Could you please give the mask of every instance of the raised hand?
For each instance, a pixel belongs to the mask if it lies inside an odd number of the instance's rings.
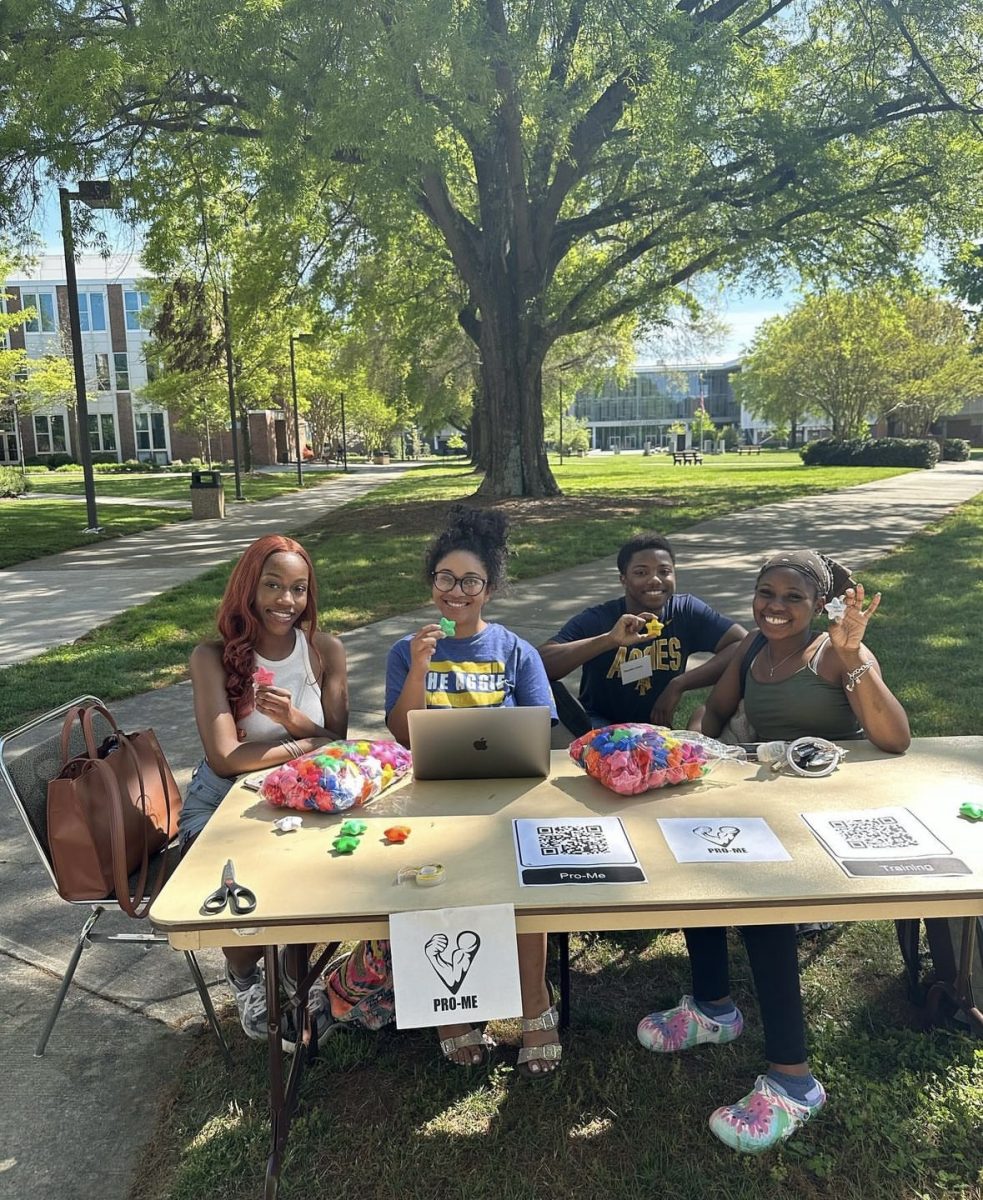
[[[294,713],[292,695],[289,690],[268,685],[262,685],[256,687],[255,700],[256,710],[289,730],[292,717]]]
[[[844,594],[845,610],[843,617],[838,621],[830,623],[828,631],[831,643],[838,652],[849,652],[858,650],[864,639],[868,622],[880,605],[881,594],[876,592],[865,611],[864,606],[865,591],[862,584],[858,584],[856,589],[848,588]]]
[[[639,614],[626,613],[618,618],[608,635],[616,645],[626,647],[635,646],[651,639],[654,635],[647,632],[646,627],[650,620],[657,619],[652,612],[644,612]]]
[[[439,640],[446,636],[441,630],[439,624],[431,623],[423,627],[412,636],[410,643],[411,667],[426,668],[429,664],[432,658]]]

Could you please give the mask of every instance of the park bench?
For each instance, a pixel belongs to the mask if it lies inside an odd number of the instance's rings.
[[[685,465],[702,465],[703,461],[703,453],[697,450],[673,451],[673,461],[674,465],[682,464]]]
[[[737,455],[746,454],[756,454],[760,455],[762,447],[753,445],[744,445],[735,447]]]

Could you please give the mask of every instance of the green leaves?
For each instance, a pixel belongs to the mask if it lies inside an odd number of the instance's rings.
[[[829,426],[835,437],[865,436],[869,423],[890,415],[912,436],[924,435],[939,417],[957,411],[967,399],[983,388],[983,362],[973,354],[967,327],[959,308],[939,295],[926,291],[899,299],[883,290],[869,289],[853,292],[834,289],[806,296],[789,314],[765,322],[756,336],[734,388],[750,411],[776,425],[801,424],[808,416]]]

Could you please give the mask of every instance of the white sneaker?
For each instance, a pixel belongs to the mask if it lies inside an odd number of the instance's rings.
[[[242,1028],[249,1039],[266,1042],[268,1021],[265,981],[261,965],[257,963],[250,975],[245,980],[239,980],[232,972],[227,961],[225,967],[225,976],[235,999]]]

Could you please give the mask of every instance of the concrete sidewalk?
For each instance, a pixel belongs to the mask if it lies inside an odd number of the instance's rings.
[[[202,1028],[201,1009],[180,955],[98,945],[86,951],[43,1060],[31,1058],[32,1048],[84,915],[56,898],[18,819],[5,804],[0,809],[0,960],[4,965],[2,1051],[9,1068],[3,1121],[0,1125],[0,1184],[16,1200],[37,1200],[55,1193],[63,1200],[124,1200],[144,1146],[156,1127],[155,1095],[170,1086],[189,1040],[177,1030]],[[983,462],[941,466],[823,496],[771,505],[707,522],[672,537],[678,559],[678,588],[699,594],[723,612],[749,625],[751,592],[758,565],[772,549],[811,544],[841,559],[863,575],[863,568],[983,489]],[[496,597],[487,613],[537,644],[547,638],[577,609],[619,594],[614,554],[589,564],[516,586],[511,595]],[[382,708],[385,655],[392,642],[433,615],[429,606],[342,635],[349,657],[353,734],[383,735]],[[183,787],[200,755],[188,682],[113,704],[124,727],[153,725]],[[201,556],[207,566],[238,552],[226,536],[228,521]],[[122,542],[79,551],[108,553],[117,579],[127,570]],[[221,974],[219,955],[202,956],[207,980],[217,984]],[[29,625],[32,595],[10,592],[22,606],[20,622]],[[233,1035],[234,1054],[261,1053]],[[186,553],[196,562],[194,545],[174,552],[175,567]],[[226,1003],[224,982],[213,989],[217,1003]],[[6,637],[16,640],[18,632],[16,621],[6,626]],[[106,916],[105,925],[125,929],[126,922]],[[260,532],[253,522],[243,544]]]
[[[321,519],[326,513],[398,477],[413,464],[395,464],[384,469],[360,464],[312,489],[254,503],[227,503],[225,519],[184,522],[161,526],[139,534],[85,546],[0,571],[6,599],[0,610],[0,668],[34,657],[54,646],[75,640],[116,615],[239,555],[252,541],[266,533],[296,533]]]

